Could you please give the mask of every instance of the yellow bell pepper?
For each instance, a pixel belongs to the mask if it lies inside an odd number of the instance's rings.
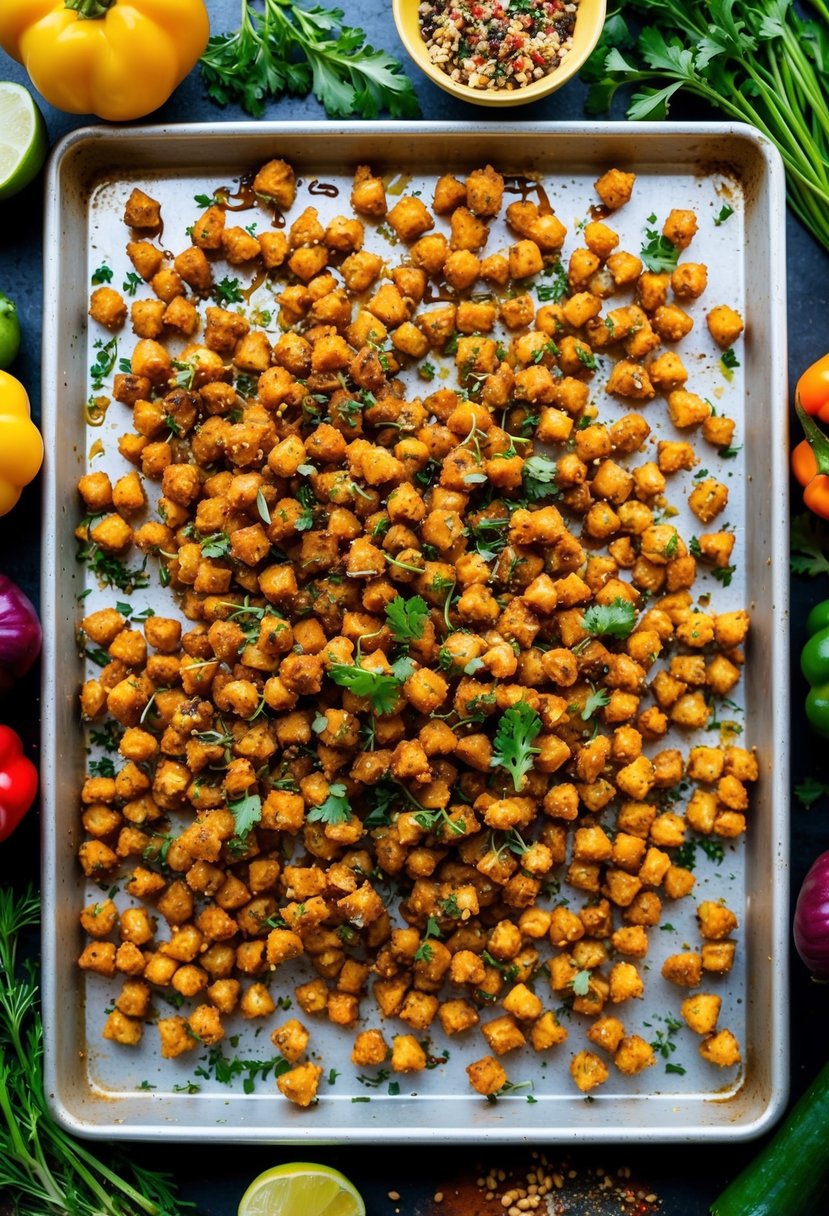
[[[0,516],[4,515],[14,507],[20,496],[23,487],[33,480],[41,466],[43,458],[43,442],[39,431],[31,420],[29,398],[22,384],[7,372],[0,371]]]
[[[24,65],[35,87],[54,107],[72,113],[93,113],[104,119],[119,122],[144,116],[162,105],[197,62],[209,38],[209,20],[203,0],[0,0],[0,47]]]

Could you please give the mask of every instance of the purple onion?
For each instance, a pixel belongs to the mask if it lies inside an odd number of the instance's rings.
[[[795,911],[793,929],[796,948],[803,962],[812,972],[816,979],[829,980],[829,850],[819,855],[806,875],[798,897]]]
[[[23,676],[33,665],[40,652],[42,643],[42,630],[35,608],[20,588],[5,575],[0,574],[0,692],[8,691],[15,680]]]

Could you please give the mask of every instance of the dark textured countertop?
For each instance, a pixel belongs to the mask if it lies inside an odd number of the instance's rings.
[[[196,1202],[201,1216],[232,1216],[248,1182],[267,1166],[303,1156],[343,1168],[365,1195],[369,1212],[424,1216],[433,1210],[429,1198],[440,1188],[449,1198],[458,1180],[473,1181],[480,1169],[478,1154],[440,1147],[404,1149],[258,1147],[206,1148],[197,1145],[133,1146],[128,1149],[137,1159],[170,1169],[177,1175],[183,1196]],[[570,1164],[583,1178],[589,1170],[631,1168],[635,1191],[658,1194],[665,1216],[701,1216],[728,1180],[754,1155],[757,1144],[721,1146],[649,1146],[582,1148],[562,1154],[553,1147],[544,1151],[550,1162]],[[40,395],[40,321],[42,305],[42,182],[38,180],[18,197],[0,203],[0,289],[17,300],[24,332],[22,352],[12,370],[28,387],[37,419]],[[788,334],[791,381],[829,346],[829,257],[797,222],[788,218]],[[792,616],[792,721],[790,737],[779,740],[780,751],[791,750],[795,782],[807,774],[827,781],[826,747],[809,732],[802,711],[804,685],[795,661],[804,640],[804,620],[810,604],[829,596],[829,579],[793,579]],[[798,1097],[825,1059],[829,988],[813,984],[796,957],[792,958],[790,984],[792,1020],[791,1049],[792,1097]],[[39,485],[27,488],[15,512],[0,521],[0,569],[21,584],[37,602],[40,522]],[[824,799],[808,812],[794,802],[792,813],[791,880],[795,894],[812,859],[829,844],[829,804]],[[247,117],[233,106],[222,112],[205,100],[198,75],[192,74],[151,121],[220,121]],[[25,874],[37,875],[39,823],[33,813],[10,841],[0,847],[0,881],[17,884]],[[375,0],[342,0],[349,22],[366,28],[372,42],[406,59],[395,33],[389,5]],[[503,112],[503,120],[583,120],[584,88],[577,80],[542,102]],[[500,119],[499,111],[482,111],[449,98],[409,66],[425,118],[465,121]],[[22,732],[33,757],[37,755],[38,721],[37,672],[17,688],[13,703],[0,705],[0,718]],[[288,98],[268,107],[266,117],[273,119],[319,119],[325,116],[313,99]],[[578,1198],[579,1185],[571,1182],[562,1194],[571,1196],[564,1211],[582,1215],[636,1210],[633,1203],[600,1204]],[[239,0],[206,0],[216,33],[237,26]],[[43,106],[52,142],[88,119],[65,115]],[[530,1150],[487,1150],[486,1167],[530,1164]],[[27,81],[23,71],[0,51],[0,78]],[[674,116],[700,120],[713,115],[686,107]],[[400,1200],[389,1199],[388,1191],[400,1193]],[[472,1216],[474,1203],[461,1209]]]

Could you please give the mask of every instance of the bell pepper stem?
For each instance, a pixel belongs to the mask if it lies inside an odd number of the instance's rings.
[[[91,19],[99,19],[105,16],[116,0],[64,0],[67,9],[77,12],[79,20]]]
[[[819,474],[829,474],[829,439],[802,406],[800,402],[796,397],[795,408],[806,438],[815,458]]]

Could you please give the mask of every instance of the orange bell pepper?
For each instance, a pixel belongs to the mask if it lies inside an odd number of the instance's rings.
[[[808,415],[819,418],[821,422],[829,423],[829,353],[813,364],[801,375],[796,387],[796,400]]]
[[[803,502],[812,512],[822,518],[829,520],[829,440],[813,418],[829,423],[829,353],[806,369],[798,381],[795,393],[795,408],[806,437],[793,450],[791,456],[792,473],[803,488]]]

